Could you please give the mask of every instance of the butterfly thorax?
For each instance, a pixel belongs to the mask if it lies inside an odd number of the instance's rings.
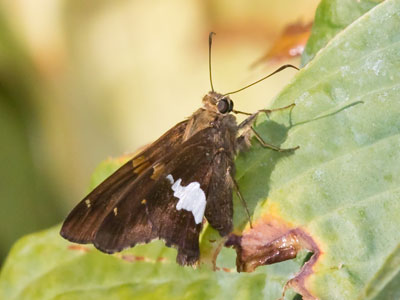
[[[226,131],[226,134],[236,139],[238,129],[237,128],[236,117],[229,113],[233,110],[233,103],[230,98],[221,94],[214,92],[210,92],[203,97],[203,107],[194,112],[192,116],[189,118],[187,127],[183,136],[183,141],[185,141],[197,133],[208,128],[214,128],[218,130]]]

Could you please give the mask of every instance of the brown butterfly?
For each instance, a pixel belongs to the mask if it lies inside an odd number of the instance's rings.
[[[69,241],[82,244],[91,243],[99,250],[108,253],[114,253],[141,243],[147,243],[154,239],[163,239],[167,245],[178,249],[177,262],[181,265],[194,265],[199,259],[199,235],[205,217],[211,226],[217,230],[221,236],[227,236],[232,230],[233,205],[232,200],[233,188],[243,200],[234,178],[235,172],[234,160],[238,151],[249,147],[251,134],[254,134],[263,146],[279,151],[294,150],[298,148],[282,149],[266,143],[262,139],[255,131],[252,125],[257,116],[261,112],[269,113],[273,110],[260,110],[253,114],[241,112],[233,109],[233,103],[229,96],[253,85],[288,67],[298,69],[291,65],[284,65],[269,75],[239,90],[224,94],[214,92],[211,74],[211,55],[212,33],[209,35],[209,63],[211,90],[203,99],[203,107],[199,108],[190,118],[179,123],[125,164],[98,186],[73,209],[64,222],[60,234]],[[250,116],[238,125],[234,113],[242,113]]]

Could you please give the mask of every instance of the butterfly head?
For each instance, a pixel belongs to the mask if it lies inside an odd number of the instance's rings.
[[[232,100],[227,95],[223,95],[215,92],[209,92],[208,94],[204,96],[203,101],[204,109],[216,112],[220,114],[227,114],[231,112],[232,112],[234,104]]]

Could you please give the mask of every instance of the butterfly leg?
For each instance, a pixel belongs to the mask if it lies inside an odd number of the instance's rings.
[[[279,148],[279,147],[265,142],[262,138],[257,132],[254,128],[254,127],[250,126],[252,127],[250,127],[256,138],[259,142],[264,148],[268,148],[276,151],[281,152],[293,151],[299,149],[299,146],[292,148],[284,148],[286,149]]]
[[[239,124],[238,127],[239,130],[243,130],[247,129],[251,126],[252,126],[255,121],[257,117],[260,113],[264,113],[268,116],[273,112],[292,108],[295,106],[295,102],[291,104],[280,108],[272,109],[265,109],[259,110],[253,114],[245,112],[234,110],[233,111],[234,113],[248,115],[249,117]]]
[[[238,125],[238,129],[242,131],[241,135],[238,138],[239,149],[242,150],[250,148],[250,140],[251,134],[254,134],[256,138],[260,143],[263,147],[268,148],[280,152],[291,151],[295,150],[299,148],[299,146],[293,148],[283,149],[271,144],[265,142],[262,138],[257,132],[253,126],[254,123],[259,113],[266,113],[268,117],[270,113],[282,110],[293,108],[295,106],[295,102],[291,104],[280,108],[272,109],[266,109],[260,110],[253,114],[243,113],[245,112],[233,111],[236,113],[240,113],[245,114],[250,116],[243,121],[243,122]]]
[[[247,206],[246,202],[243,197],[241,193],[238,185],[235,179],[233,179],[234,184],[234,188],[237,195],[241,201],[246,211],[246,213],[248,217],[250,228],[253,228],[251,218],[250,213]]]
[[[273,112],[279,111],[287,109],[290,109],[294,107],[295,105],[295,103],[292,103],[292,104],[282,107],[274,109],[264,109],[257,111],[260,112],[264,112],[268,115]]]

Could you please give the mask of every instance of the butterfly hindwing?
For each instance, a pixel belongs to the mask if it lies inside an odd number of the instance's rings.
[[[224,152],[220,152],[215,157],[213,161],[213,167],[210,168],[211,174],[209,181],[207,200],[207,205],[205,213],[205,216],[212,227],[217,230],[222,237],[228,234],[232,231],[233,204],[232,197],[233,179],[235,170],[233,158]]]

